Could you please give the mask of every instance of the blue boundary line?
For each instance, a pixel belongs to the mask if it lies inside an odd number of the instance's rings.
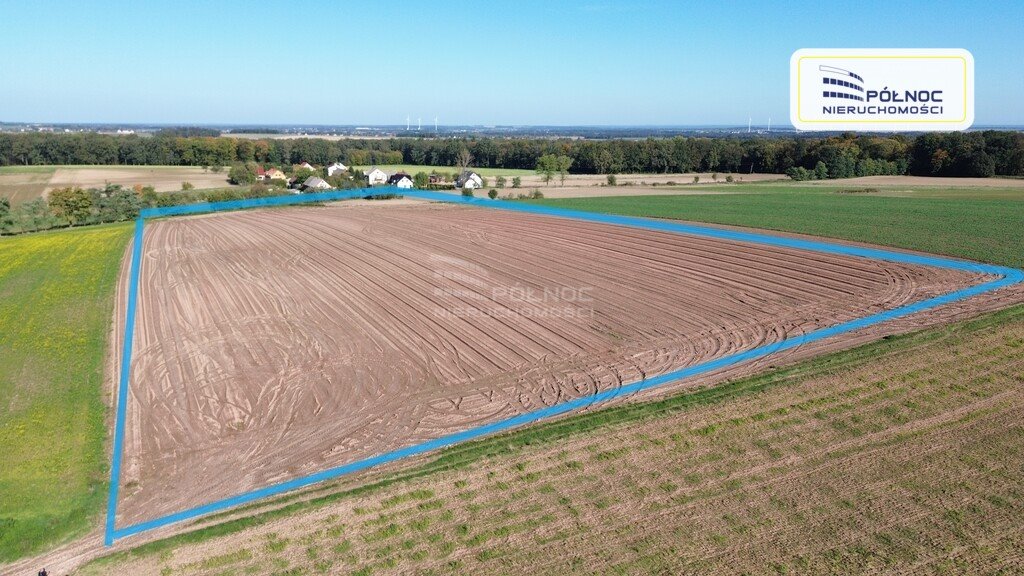
[[[131,354],[144,222],[148,218],[262,207],[282,206],[365,197],[368,190],[329,192],[149,209],[142,210],[136,223],[115,431],[105,538],[107,547],[118,539],[283,493],[412,456],[424,454],[444,447],[508,430],[619,397],[636,393],[674,381],[706,373],[930,309],[1024,281],[1023,270],[947,258],[693,225],[674,222],[570,210],[502,200],[485,200],[429,191],[382,188],[373,190],[373,194],[395,193],[410,197],[647,229],[827,253],[952,269],[997,276],[994,280],[779,341],[592,395],[568,401],[333,468],[118,529],[115,524],[122,452]]]
[[[118,388],[115,432],[112,453],[111,478],[109,488],[105,536],[105,546],[112,545],[116,533],[115,522],[120,480],[120,470],[123,448],[124,428],[127,406],[127,398],[130,364],[133,341],[135,314],[137,299],[137,286],[140,273],[144,219],[141,215],[136,221],[130,273],[130,283],[125,323],[125,338],[123,344],[120,380]]]

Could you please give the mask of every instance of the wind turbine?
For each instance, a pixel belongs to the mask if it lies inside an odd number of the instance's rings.
[[[422,121],[421,117],[419,118],[418,119],[418,131],[421,131],[422,129]]]
[[[748,135],[751,131],[752,123],[752,116],[748,116]]]
[[[410,117],[411,116],[407,115],[407,127],[406,129],[407,131],[410,130]]]
[[[771,123],[771,117],[769,116],[768,118],[767,133],[770,133]]]
[[[436,115],[435,116],[434,120],[435,128],[435,133],[438,132],[438,119]]]

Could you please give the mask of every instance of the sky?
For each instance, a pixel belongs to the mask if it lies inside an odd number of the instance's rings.
[[[404,124],[406,117],[448,125],[734,125],[788,122],[790,55],[798,48],[966,48],[974,54],[976,69],[976,125],[1024,125],[1024,2],[870,1],[716,2],[548,1],[266,1],[0,1],[0,122],[221,124]]]

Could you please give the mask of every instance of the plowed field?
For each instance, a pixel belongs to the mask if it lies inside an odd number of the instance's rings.
[[[965,273],[485,209],[432,205],[374,203],[240,212],[152,222],[146,226],[132,369],[119,525],[141,521],[568,399],[615,387],[972,284],[979,278]]]

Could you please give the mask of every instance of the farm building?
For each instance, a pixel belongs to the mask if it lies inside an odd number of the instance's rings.
[[[455,181],[455,188],[472,189],[479,188],[483,186],[482,178],[476,173],[471,171],[463,171]]]
[[[328,177],[329,177],[346,172],[349,168],[340,162],[335,162],[326,167],[326,172]]]
[[[378,168],[374,167],[369,171],[364,172],[367,178],[367,181],[370,186],[387,183],[388,175]]]

